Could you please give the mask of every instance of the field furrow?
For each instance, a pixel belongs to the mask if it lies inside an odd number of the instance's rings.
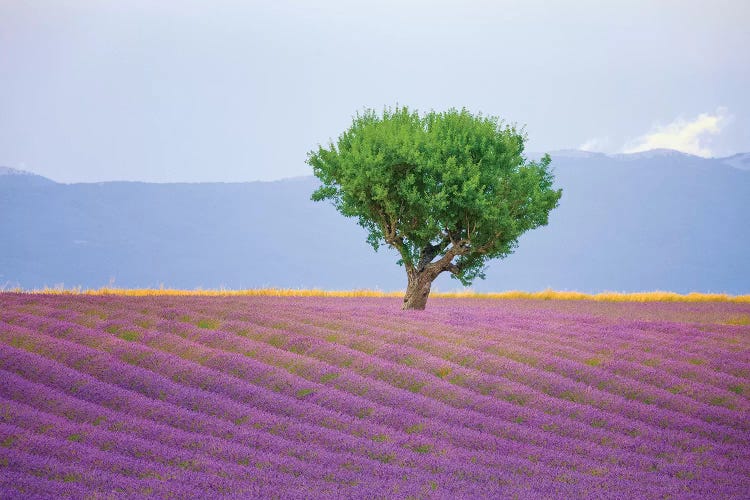
[[[0,490],[2,496],[174,495],[182,497],[228,496],[454,498],[483,497],[717,498],[746,497],[750,492],[750,329],[741,319],[750,315],[750,305],[734,303],[627,303],[452,299],[436,299],[426,312],[400,311],[398,299],[380,298],[57,295],[3,293],[0,297]]]

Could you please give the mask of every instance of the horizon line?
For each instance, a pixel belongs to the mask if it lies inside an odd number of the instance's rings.
[[[214,180],[192,181],[151,181],[118,179],[112,180],[60,182],[33,171],[5,165],[0,165],[0,169],[6,169],[10,171],[4,175],[25,175],[41,177],[54,183],[67,185],[74,184],[128,183],[157,184],[231,184],[254,183],[265,183],[294,180],[300,180],[315,176],[313,173],[295,175],[270,179],[239,180],[221,181]],[[599,155],[614,159],[644,155],[655,152],[665,154],[677,153],[684,156],[708,161],[715,160],[727,160],[740,155],[750,154],[750,152],[737,152],[727,156],[705,157],[669,148],[656,148],[648,150],[628,153],[611,153],[573,148],[562,148],[545,152],[531,151],[525,153],[527,159],[548,154],[569,154],[574,153],[579,155],[594,156]]]
[[[118,288],[102,287],[98,289],[84,289],[80,287],[66,289],[62,287],[46,288],[40,289],[25,290],[21,288],[5,289],[0,290],[0,294],[58,295],[123,296],[137,297],[160,296],[238,297],[313,297],[336,298],[400,298],[405,294],[403,290],[389,292],[369,289],[338,290],[277,288],[264,288],[232,290],[228,289],[206,289],[132,288]],[[690,292],[686,294],[664,291],[620,292],[607,291],[595,293],[588,293],[573,291],[557,291],[550,288],[535,292],[512,290],[497,292],[485,292],[463,291],[443,292],[435,291],[430,294],[430,298],[463,299],[520,300],[554,300],[571,301],[586,300],[602,302],[717,302],[750,303],[750,294],[736,295],[716,293]]]

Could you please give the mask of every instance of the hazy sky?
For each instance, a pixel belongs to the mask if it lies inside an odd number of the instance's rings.
[[[312,173],[305,161],[307,151],[344,131],[356,110],[400,103],[422,110],[464,107],[526,125],[529,151],[578,148],[617,153],[665,146],[706,156],[724,156],[750,150],[750,11],[749,1],[496,1],[241,1],[36,1],[0,0],[0,165],[26,169],[62,182],[117,180],[170,181],[231,181],[266,180]]]

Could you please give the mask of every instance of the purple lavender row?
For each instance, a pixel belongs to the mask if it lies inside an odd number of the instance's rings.
[[[286,400],[286,401],[279,397],[276,397],[276,401],[271,401],[272,405],[279,407],[284,408],[289,407],[290,401]],[[206,385],[206,382],[199,382],[195,385]],[[157,360],[154,360],[154,364],[158,365],[161,363]],[[306,408],[307,412],[311,410],[311,408]],[[197,369],[205,371],[205,369],[199,368]],[[360,427],[359,431],[360,433],[362,429]],[[325,414],[321,417],[325,418]],[[127,348],[132,349],[132,346]],[[278,400],[281,399],[281,401]]]
[[[597,345],[616,344],[623,341],[629,341],[635,346],[642,346],[645,342],[638,336],[644,331],[631,329],[624,335],[622,325],[600,325],[579,327],[574,336],[566,338],[564,342],[555,334],[550,335],[549,329],[532,323],[525,325],[511,329],[503,327],[503,336],[499,338],[491,334],[492,328],[487,328],[487,340],[490,346],[522,348],[526,346],[533,346],[537,350],[545,352],[572,352],[568,349],[574,349],[579,352],[584,359],[600,355],[591,347]],[[658,354],[664,357],[668,361],[677,364],[686,369],[697,370],[697,375],[702,378],[718,376],[716,371],[703,362],[699,365],[691,364],[686,360],[701,360],[693,357],[687,353],[679,352],[680,338],[673,338],[660,350],[656,349],[652,355]],[[723,363],[734,362],[746,366],[742,356],[738,356],[736,352],[724,351],[720,354],[703,353],[703,357],[721,358]],[[731,384],[725,384],[724,388],[737,381],[736,376],[730,375]],[[467,339],[463,337],[471,346],[474,337]],[[632,347],[633,353],[642,355],[642,351],[635,352],[635,347]],[[619,350],[618,355],[623,352]]]
[[[485,341],[487,346],[485,349],[499,349],[507,352],[508,350],[506,346],[513,346],[521,341],[506,336],[502,339],[502,343],[498,339],[497,344],[493,345],[492,341]],[[560,347],[559,344],[557,345],[548,343],[546,344],[535,340],[531,342],[535,345],[540,345],[542,351],[547,352],[557,350],[559,354]],[[534,330],[533,325],[528,325],[526,329],[525,335],[521,335],[520,331],[518,336],[523,338],[523,344],[529,345],[529,340],[526,338],[530,332]],[[714,372],[706,367],[699,368],[698,376],[701,377],[705,375],[711,376]],[[472,337],[467,337],[465,334],[461,340],[468,345],[476,345],[476,340]],[[537,362],[533,353],[529,353],[530,362]],[[729,383],[725,385],[724,390],[728,387],[736,388],[733,383]],[[443,335],[435,333],[431,336],[444,337]],[[737,378],[732,377],[732,382],[737,383]],[[735,358],[742,359],[742,356],[737,356],[735,353]],[[595,357],[592,361],[599,361]],[[696,361],[700,363],[700,359]],[[693,364],[692,368],[696,368]],[[685,365],[690,366],[688,365],[685,361]],[[554,339],[550,341],[551,343]]]
[[[125,462],[121,464],[113,463],[101,457],[101,452],[95,449],[86,449],[80,446],[75,446],[78,452],[65,448],[56,440],[40,436],[31,436],[18,432],[8,435],[8,426],[0,423],[0,437],[4,442],[14,439],[12,446],[0,448],[0,460],[7,464],[6,468],[12,471],[36,474],[43,478],[67,482],[79,483],[87,489],[130,494],[153,494],[165,496],[170,493],[190,497],[196,497],[200,490],[179,483],[171,484],[155,478],[138,477],[139,470],[136,464]],[[134,467],[132,477],[105,469],[109,464],[114,468],[123,468]],[[64,457],[75,453],[75,461]]]
[[[637,394],[642,398],[648,399],[648,404],[652,404],[691,415],[699,415],[711,421],[727,424],[737,423],[738,413],[721,407],[713,408],[697,403],[686,397],[656,389],[645,383],[635,380],[621,379],[619,386],[613,383],[613,379],[606,376],[607,372],[587,365],[561,359],[546,357],[544,366],[548,371],[552,371],[572,380],[581,381],[588,385],[618,389],[626,394]],[[479,356],[491,360],[487,364],[491,370],[497,368],[491,362],[493,358],[485,352],[495,346],[484,345],[480,353],[464,352],[452,355],[450,345],[437,352],[441,344],[434,341],[430,345],[430,352],[445,358],[464,360]],[[394,336],[381,329],[375,329],[373,338],[365,340],[355,337],[354,341],[360,345],[365,341],[372,350],[382,348]],[[735,394],[725,390],[719,392],[724,403],[732,402],[738,412],[750,408],[746,402],[737,398]],[[532,356],[539,362],[539,353],[522,353],[521,356]],[[401,334],[394,337],[403,345],[405,335]],[[507,369],[503,373],[510,374],[516,373],[515,369]],[[705,397],[718,402],[717,396]],[[412,345],[421,343],[418,338]],[[386,338],[385,342],[374,338],[381,339]],[[295,325],[297,331],[300,325]]]
[[[677,438],[681,438],[685,436],[674,435],[676,434],[673,432],[668,434],[668,438],[669,437],[673,440]],[[702,444],[698,445],[697,443],[693,445],[700,449],[704,447],[705,445],[706,444]],[[609,423],[608,424],[608,430],[610,430],[613,424]],[[718,447],[723,447],[723,445],[719,444]],[[684,445],[685,441],[682,441],[683,446]],[[716,443],[713,443],[713,446],[716,446]]]
[[[430,460],[434,460],[434,457],[430,456],[429,458]],[[422,458],[421,461],[423,461],[427,458]]]
[[[211,334],[213,335],[219,335],[222,333],[218,332],[214,332],[214,333]],[[186,326],[183,328],[187,329],[190,327]],[[220,363],[218,364],[222,364],[224,363]],[[586,429],[587,431],[589,430],[587,429]],[[266,361],[268,360],[263,360]]]
[[[726,388],[736,386],[737,379],[733,379],[725,384],[725,389],[695,383],[692,390],[696,391],[703,387],[706,392],[703,403],[681,395],[663,392],[668,388],[673,388],[685,383],[686,379],[661,373],[662,384],[667,387],[652,387],[652,380],[644,381],[639,370],[650,368],[641,364],[618,361],[619,373],[609,369],[611,362],[601,357],[594,357],[582,361],[568,358],[565,347],[559,347],[555,357],[547,356],[543,347],[532,346],[533,351],[515,350],[520,357],[532,357],[536,365],[540,365],[547,371],[552,371],[572,380],[585,382],[586,384],[606,389],[610,392],[628,395],[636,395],[642,400],[648,400],[648,404],[653,404],[688,414],[695,415],[706,410],[706,403],[716,398],[716,394],[720,394],[727,405],[730,401],[738,412],[748,408],[748,402]],[[709,418],[713,421],[728,423],[736,422],[737,413],[721,407],[709,408],[713,412]],[[482,346],[482,351],[491,351],[493,346]],[[623,368],[628,371],[622,373]]]
[[[317,475],[321,477],[328,475],[332,472],[336,475],[339,464],[326,460],[321,463],[329,465],[328,469],[321,469],[317,463],[304,464],[288,454],[270,454],[255,448],[265,448],[260,440],[239,444],[204,434],[192,433],[135,417],[131,414],[118,412],[51,391],[47,387],[32,383],[8,372],[4,372],[13,389],[6,397],[21,398],[30,394],[39,395],[31,402],[45,410],[61,414],[70,420],[96,428],[100,426],[119,435],[133,435],[143,440],[157,441],[162,446],[174,447],[178,446],[191,452],[194,458],[200,458],[201,453],[209,453],[212,459],[221,458],[240,464],[260,467],[262,471],[275,471],[274,476],[283,476],[282,468],[297,474],[302,471],[305,478],[304,468],[318,470]],[[363,462],[353,459],[346,463],[346,470],[358,469],[362,471]],[[8,418],[13,418],[8,407],[2,409]],[[46,427],[39,427],[39,432],[50,432]],[[350,484],[353,478],[349,477],[345,481]],[[295,479],[290,476],[283,480],[288,481]],[[307,476],[306,482],[311,483],[311,477]],[[90,434],[86,433],[87,441]]]
[[[634,342],[638,345],[658,349],[660,345],[665,347],[662,354],[680,359],[688,359],[694,355],[706,354],[712,358],[735,354],[729,349],[714,350],[714,345],[705,343],[707,333],[689,325],[678,325],[662,322],[619,321],[615,323],[602,321],[584,321],[581,316],[577,316],[575,323],[570,327],[575,329],[572,334],[568,334],[568,340],[583,345],[590,345],[589,338],[601,346],[601,342],[612,343],[619,341]],[[520,332],[524,338],[537,335],[541,338],[547,337],[551,334],[556,337],[564,336],[566,331],[550,327],[549,319],[536,315],[524,321],[516,321],[510,326],[498,321],[503,316],[489,315],[490,320],[483,320],[482,315],[471,315],[472,328],[479,327],[480,331],[493,332],[500,326],[501,330],[512,335]],[[699,343],[700,351],[684,350],[695,343]],[[459,325],[466,325],[466,322],[451,321]],[[536,324],[547,326],[540,329],[534,328]],[[581,343],[582,339],[586,339],[585,343]],[[675,337],[680,341],[674,342]]]
[[[85,447],[76,444],[76,449],[72,456],[79,462],[79,453],[87,458],[86,467],[102,468],[111,467],[119,471],[126,470],[131,474],[137,474],[144,477],[160,476],[162,481],[169,481],[172,485],[179,481],[181,485],[187,481],[184,475],[174,476],[162,476],[163,472],[158,471],[150,464],[145,470],[139,470],[138,466],[126,461],[112,462],[103,461],[97,452]],[[70,462],[70,452],[61,448],[60,443],[50,443],[47,437],[34,439],[34,437],[25,436],[22,432],[12,429],[10,434],[2,432],[8,428],[0,425],[0,437],[7,441],[9,436],[15,439],[11,446],[11,460],[18,458],[19,453],[14,449],[20,440],[24,452],[28,450],[29,441],[37,445],[35,451],[40,452],[46,457],[52,456],[62,462]],[[658,490],[649,489],[644,485],[629,485],[618,482],[609,482],[606,487],[617,487],[620,492],[630,491],[634,494],[636,491],[652,493],[679,490],[685,485],[677,483],[666,489],[662,488]],[[567,481],[575,481],[576,492],[585,491],[594,492],[604,487],[599,479],[593,479],[586,481],[577,481],[564,471],[560,471],[555,477],[563,478]],[[242,492],[245,484],[235,485],[227,484],[227,481],[216,481],[212,478],[202,480],[198,477],[192,482],[203,483],[205,490],[211,489],[215,492],[217,487],[222,491]],[[76,481],[86,481],[90,488],[100,485],[92,485],[90,480],[74,472],[71,475],[70,468],[63,465],[49,468],[45,471],[54,477],[72,477]],[[548,493],[552,491],[558,496],[564,496],[565,493],[572,494],[570,484],[567,489],[561,486],[552,488],[544,488]],[[118,485],[118,478],[110,479],[105,488],[112,488],[116,490],[129,491],[127,486]],[[260,482],[267,488],[272,485],[274,493],[283,492],[284,488],[279,485]],[[153,491],[151,485],[142,483],[136,486],[139,492]],[[368,485],[370,492],[377,491],[377,485]],[[698,487],[702,486],[699,481],[693,481],[692,487]],[[539,491],[527,490],[527,493],[539,494]],[[321,490],[307,490],[325,493],[326,489]],[[54,448],[54,452],[49,452],[47,448]],[[474,488],[476,494],[482,491]],[[716,491],[716,483],[712,487]],[[469,490],[463,489],[464,493]]]
[[[212,468],[212,462],[202,459],[200,454],[196,454],[194,450],[186,456],[183,452],[177,456],[165,457],[163,444],[153,445],[141,439],[133,439],[123,436],[121,431],[115,432],[108,432],[91,425],[75,425],[58,418],[51,421],[47,415],[45,420],[39,417],[39,411],[19,411],[12,413],[24,428],[39,426],[48,436],[53,435],[59,438],[67,436],[74,436],[77,443],[84,442],[88,445],[106,446],[120,453],[130,450],[138,456],[157,457],[162,462],[182,464],[205,475],[207,473],[223,475],[229,474],[235,480],[239,477],[247,476],[247,466],[251,466],[252,476],[263,476],[266,483],[272,482],[268,480],[268,469],[255,470],[253,463],[266,463],[256,461],[259,457],[249,458],[247,450],[239,461],[247,465],[243,467],[225,463]],[[277,486],[283,484],[287,485],[300,481],[290,476],[284,479],[276,479]],[[316,485],[316,491],[325,491],[336,485],[326,484]],[[155,471],[153,467],[146,472],[159,475],[164,478],[173,479],[168,471],[166,475]],[[4,407],[4,414],[8,415],[10,410],[18,410],[22,405],[17,405],[12,408]],[[278,470],[272,470],[272,479],[285,474]],[[315,483],[308,478],[303,481],[306,486],[310,487]],[[377,485],[366,483],[370,490]],[[231,451],[223,447],[222,452],[227,453]]]
[[[317,379],[321,377],[325,377],[326,373],[322,372],[314,373],[309,372],[305,373],[301,373],[298,369],[297,374],[313,379]],[[225,358],[221,360],[217,360],[215,363],[211,363],[220,366],[227,366],[231,362]],[[213,332],[211,335],[215,337],[221,336],[223,334],[220,332]],[[265,346],[261,345],[256,349],[264,349]],[[341,379],[337,379],[337,383],[341,383]],[[268,362],[267,357],[264,361]],[[195,338],[192,335],[191,338]],[[194,335],[198,335],[197,333]],[[324,367],[324,369],[326,368],[328,367]],[[298,366],[299,369],[299,365]]]
[[[730,399],[735,395],[732,393],[730,393],[725,390],[721,395],[723,400],[730,401],[733,403],[735,402]],[[725,420],[734,420],[737,416],[734,414],[728,413],[722,417],[717,418],[720,422],[722,418]],[[683,408],[686,404],[690,404],[683,401],[679,401],[674,404],[679,408]],[[716,400],[718,398],[714,396],[710,399]],[[648,394],[642,397],[650,397]],[[721,412],[721,409],[717,409],[717,411]],[[588,368],[587,366],[583,369]],[[654,397],[650,399],[655,399]]]
[[[249,448],[223,443],[219,444],[221,453],[211,454],[212,449],[204,447],[197,449],[193,446],[197,439],[204,440],[204,436],[193,436],[191,442],[183,443],[183,448],[176,448],[158,439],[145,439],[119,429],[109,431],[106,417],[100,412],[96,412],[93,423],[79,422],[38,410],[17,401],[0,398],[1,422],[24,430],[21,434],[43,434],[48,437],[58,439],[60,449],[77,443],[115,454],[114,462],[118,464],[123,462],[116,457],[123,456],[129,460],[137,459],[138,464],[148,468],[144,474],[167,479],[173,479],[184,474],[185,469],[209,476],[230,477],[234,480],[240,479],[251,482],[261,474],[264,469],[271,468],[279,486],[300,481],[293,474],[285,473],[282,469],[291,467],[285,456],[274,456]],[[308,477],[303,480],[308,483],[316,483],[314,479]],[[173,436],[169,436],[166,442],[174,442]],[[57,398],[47,393],[49,400]],[[197,485],[202,488],[206,485],[202,482]],[[326,486],[321,480],[318,487]],[[129,418],[126,414],[118,418]]]
[[[500,338],[493,338],[489,336],[482,342],[483,350],[489,350],[499,349],[506,352],[512,348],[518,350],[521,356],[527,355],[531,359],[535,360],[536,354],[523,352],[527,346],[533,346],[534,350],[545,352],[554,351],[559,355],[561,351],[571,353],[570,341],[561,346],[559,339],[554,337],[550,338],[549,332],[542,329],[542,335],[536,336],[532,334],[541,329],[537,325],[529,324],[522,329],[518,328]],[[699,378],[715,379],[716,372],[703,362],[701,358],[691,358],[686,355],[682,355],[679,361],[669,361],[674,364],[680,364],[681,368],[688,370]],[[430,338],[445,339],[451,341],[457,340],[468,346],[476,347],[477,341],[473,336],[467,338],[467,335],[439,333],[441,329],[436,327],[431,331]],[[728,388],[735,387],[743,381],[734,376],[728,375],[729,380],[723,383],[719,382],[725,392],[724,395],[730,397],[735,395],[727,392]],[[614,339],[600,336],[598,330],[589,330],[578,336],[587,338],[587,345],[591,345],[591,339],[613,341]],[[725,365],[732,361],[740,362],[740,358],[734,353],[732,358],[728,359],[729,353],[722,353],[724,357],[716,361]],[[582,351],[579,359],[583,361],[592,359],[597,360],[597,353],[590,351]],[[387,327],[382,320],[379,325],[381,331]],[[675,346],[673,341],[668,347],[673,351]],[[605,333],[610,337],[615,337],[611,335],[613,329]],[[689,364],[685,359],[691,359],[695,363]],[[639,363],[634,365],[636,368],[643,365]],[[675,353],[666,351],[666,355]],[[298,319],[300,313],[295,313]],[[431,343],[426,345],[433,347]],[[569,357],[575,358],[575,354]]]
[[[524,339],[524,343],[528,342],[528,338],[533,336],[535,329],[533,324],[525,324],[523,330],[519,331],[518,337]],[[508,337],[506,334],[501,341],[510,343],[512,346],[515,341],[512,336]],[[540,340],[543,340],[547,337],[549,337],[549,332],[544,331]],[[441,330],[437,324],[435,328],[431,328],[431,332],[438,332]],[[431,333],[431,337],[440,335],[435,333]],[[559,344],[559,339],[555,339],[555,341]],[[467,340],[466,336],[464,334],[463,339]],[[549,344],[549,346],[555,346],[555,344]],[[675,345],[671,345],[672,349],[674,349]],[[385,321],[380,322],[384,324],[387,320]],[[469,337],[468,341],[472,341]],[[503,326],[504,330],[507,327]],[[301,314],[299,311],[297,315]],[[590,355],[595,354],[591,352]],[[443,327],[442,330],[446,330]],[[595,333],[595,330],[591,333]],[[684,359],[687,356],[683,356]]]
[[[3,465],[0,465],[0,498],[7,500],[21,499],[26,500],[43,500],[61,498],[84,498],[91,493],[91,489],[83,485],[69,481],[57,480],[40,477],[39,473],[25,472],[20,471],[17,463],[12,471],[9,460],[5,463],[6,459],[0,458]]]
[[[462,488],[462,491],[470,491],[468,490],[463,490]],[[558,473],[560,474],[564,473],[562,472]],[[485,490],[485,495],[487,493]],[[88,440],[88,435],[87,438]],[[506,481],[507,481],[507,480],[506,479]],[[442,483],[441,482],[441,484],[442,484]],[[622,485],[621,484],[621,486],[622,486]],[[476,489],[476,488],[475,487],[475,489]]]
[[[132,411],[115,411],[66,394],[49,387],[23,379],[17,375],[7,372],[1,372],[12,383],[12,387],[0,387],[2,397],[19,405],[19,400],[27,401],[40,411],[54,415],[60,415],[71,421],[96,427],[102,425],[109,431],[114,432],[125,437],[132,436],[142,440],[153,441],[170,448],[187,450],[194,458],[204,453],[212,459],[218,459],[244,465],[254,465],[261,469],[270,468],[277,471],[279,476],[287,476],[286,481],[293,480],[293,476],[302,473],[311,466],[293,455],[294,448],[281,445],[276,447],[262,436],[253,439],[252,433],[245,433],[242,439],[228,439],[229,434],[224,432],[223,437],[215,436],[210,432],[204,433],[187,431],[179,427],[172,427],[173,422],[168,417],[158,422],[134,416]],[[313,466],[310,472],[321,477],[331,470]],[[48,432],[46,428],[42,427],[37,430]],[[313,480],[313,476],[308,476],[307,480]],[[33,401],[28,401],[33,393]]]
[[[497,331],[524,328],[530,324],[547,325],[546,331],[548,335],[565,335],[573,329],[586,329],[594,332],[609,325],[620,325],[637,324],[647,326],[651,323],[627,320],[596,317],[584,314],[562,314],[539,311],[535,303],[529,301],[533,310],[520,312],[513,310],[513,304],[507,301],[490,301],[493,307],[482,307],[478,301],[467,301],[451,300],[448,306],[431,308],[423,313],[415,314],[405,311],[397,311],[384,302],[378,307],[363,308],[350,302],[333,303],[328,301],[323,309],[318,302],[295,304],[294,310],[304,312],[313,308],[323,311],[315,316],[320,319],[331,318],[336,320],[346,318],[381,318],[378,325],[397,327],[402,324],[411,329],[427,326],[430,331],[438,324],[443,330],[464,331],[475,329]],[[700,331],[695,333],[694,338],[703,339],[713,334]],[[649,337],[656,341],[665,341],[664,336],[653,335]],[[645,328],[639,334],[650,335],[649,329]],[[265,311],[272,311],[274,307],[264,307]],[[222,311],[227,310],[222,303]],[[745,306],[749,314],[750,307]]]
[[[6,474],[15,480],[0,490],[4,498],[57,498],[69,495],[74,498],[88,498],[100,496],[134,498],[152,497],[169,498],[204,498],[211,497],[244,498],[268,498],[278,494],[286,498],[310,498],[315,495],[341,497],[341,490],[333,486],[324,485],[319,489],[303,482],[295,484],[257,481],[250,481],[239,483],[220,478],[205,478],[206,485],[204,489],[192,488],[184,484],[183,478],[166,481],[154,478],[128,477],[92,467],[87,459],[73,464],[44,454],[35,454],[17,450],[0,448],[0,462],[5,464],[0,475],[4,481]],[[3,490],[10,492],[6,497]]]
[[[593,338],[600,345],[602,340],[613,344],[617,339],[616,334],[626,326],[621,323],[614,328],[607,324],[596,324],[590,325],[579,321],[575,326],[577,332],[565,340],[587,339],[587,345],[591,345],[589,337]],[[497,330],[499,325],[503,332],[517,334],[521,338],[527,339],[531,337],[537,336],[542,340],[546,338],[560,336],[552,332],[550,328],[545,328],[549,321],[539,323],[543,328],[535,328],[535,322],[530,321],[510,327],[504,324],[496,325],[488,325],[482,330],[491,333]],[[678,339],[682,342],[674,342],[673,335],[667,336],[670,340],[664,341],[667,351],[662,354],[668,355],[676,355],[681,359],[691,359],[690,355],[679,352],[681,344],[692,338],[696,338],[697,334],[693,333],[688,339],[684,334]],[[638,339],[639,346],[644,343],[643,335],[648,335],[650,331],[643,329],[637,329],[629,328],[630,336],[634,334],[642,337]],[[720,353],[714,353],[709,350],[708,354],[714,357],[733,353],[731,351],[725,350]],[[664,339],[666,334],[659,332],[657,338]],[[705,339],[705,332],[699,332],[701,341]],[[504,341],[513,340],[506,335]],[[707,348],[702,345],[702,352],[706,352]],[[549,347],[554,348],[554,344]]]
[[[224,464],[222,468],[209,461],[198,458],[168,457],[177,461],[164,463],[129,456],[116,447],[103,450],[98,447],[109,442],[95,443],[95,433],[85,435],[74,433],[64,437],[50,429],[44,434],[36,433],[25,428],[0,422],[0,441],[6,444],[11,457],[24,453],[56,459],[64,463],[85,466],[93,471],[102,472],[129,479],[137,479],[147,487],[154,478],[161,484],[178,484],[187,491],[205,491],[211,488],[221,492],[239,492],[256,481],[258,475],[253,468]],[[294,482],[292,477],[291,481],[276,481],[275,488]],[[318,487],[324,487],[323,481],[319,481]],[[125,442],[121,443],[126,447],[133,444]]]
[[[728,392],[731,388],[746,381],[735,376],[724,374],[720,374],[705,366],[699,367],[684,360],[677,361],[666,358],[655,357],[656,353],[652,352],[647,357],[657,361],[660,368],[666,364],[675,368],[666,372],[660,369],[662,384],[665,388],[685,382],[688,369],[693,377],[703,379],[708,383],[700,384],[708,391],[715,390],[731,397],[736,395]],[[568,344],[562,345],[558,344],[554,349],[557,356],[587,364],[595,363],[598,369],[608,371],[610,363],[616,360],[626,371],[631,379],[638,380],[639,370],[650,368],[643,364],[645,360],[642,352],[636,353],[641,355],[637,360],[625,361],[624,356],[635,357],[627,352],[621,350],[604,355],[600,353],[585,351],[572,347]],[[523,347],[516,347],[515,350],[522,356],[527,355],[538,364],[538,352],[545,353],[552,349],[552,344],[534,341],[527,341]],[[482,350],[489,350],[496,346],[490,344]],[[525,352],[527,348],[537,352]],[[695,359],[702,365],[700,358]],[[583,365],[582,369],[589,368]]]
[[[352,468],[355,468],[360,471],[360,475],[363,470],[368,470],[362,468],[362,461],[358,461],[356,459],[347,461],[348,468],[346,470],[342,469],[343,473]],[[320,462],[330,465],[332,471],[336,472],[341,465],[341,464],[330,461],[330,457],[321,456],[316,458],[318,458]],[[415,471],[411,471],[407,469],[404,469],[398,473],[399,479],[405,473],[409,474],[411,480],[419,484],[420,476],[419,474],[415,474]],[[455,480],[455,478],[450,477],[447,481],[448,485],[453,484],[460,486],[465,482]],[[358,480],[347,479],[347,483],[357,482],[358,483],[363,483],[364,487],[368,483],[361,481],[362,477],[358,477]],[[101,408],[97,414],[100,418],[101,415],[107,414],[108,410],[105,408]],[[432,479],[437,480],[442,484],[446,484],[446,481],[440,481],[440,476],[433,476]],[[119,428],[119,424],[124,423],[119,420],[116,423],[118,427],[118,432],[123,431]],[[408,486],[401,485],[399,486],[402,490],[404,489],[409,490]],[[295,459],[290,458],[286,460],[293,462]],[[246,449],[244,457],[246,457],[248,453]],[[135,428],[140,432],[140,426]],[[503,481],[510,483],[511,482],[507,479]],[[370,476],[369,474],[363,476],[366,478]],[[195,436],[193,436],[193,442],[195,442]],[[381,474],[375,474],[375,476],[381,476]],[[463,486],[467,486],[464,483]]]
[[[296,345],[297,342],[305,341],[309,344],[311,335],[298,335],[290,334],[285,340],[286,345]],[[512,367],[507,370],[508,373],[512,372],[516,374],[519,379],[523,379],[524,376],[527,375],[527,368],[522,365],[518,367]],[[395,375],[400,370],[405,370],[404,366],[395,366],[387,368],[388,373]],[[403,376],[402,378],[412,379],[424,374],[417,373],[413,373],[409,376]],[[312,347],[308,347],[308,349],[304,352],[308,355],[314,355]],[[431,380],[428,378],[427,380],[423,381],[426,386]],[[332,358],[329,356],[325,356],[326,360],[330,362]],[[427,376],[434,379],[434,373]],[[299,331],[300,326],[298,325],[294,328]],[[456,356],[461,356],[462,352],[458,352]],[[489,367],[493,367],[493,363],[489,363]],[[352,355],[357,356],[358,352]],[[491,385],[491,382],[484,385]],[[567,389],[561,389],[562,392]],[[684,425],[682,421],[680,425]],[[258,328],[256,326],[256,333]],[[722,428],[721,431],[726,430]],[[355,366],[353,363],[351,366]],[[595,418],[600,418],[600,416]]]
[[[534,332],[528,331],[524,333],[526,333],[526,335],[528,335],[532,333]],[[672,347],[674,347],[673,345]]]

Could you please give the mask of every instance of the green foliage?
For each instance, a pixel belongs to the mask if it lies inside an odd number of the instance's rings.
[[[413,425],[406,428],[405,431],[408,434],[412,434],[421,432],[424,429],[423,424],[419,423]]]
[[[140,340],[141,336],[139,332],[128,330],[127,330],[120,332],[119,337],[127,341],[132,342]]]
[[[296,392],[297,399],[298,398],[303,398],[308,395],[313,393],[315,389],[306,388],[308,389],[301,389]]]
[[[465,285],[470,285],[475,278],[484,278],[485,263],[491,258],[502,258],[512,253],[521,234],[530,229],[547,224],[549,211],[557,206],[562,190],[554,190],[549,156],[545,155],[539,162],[529,161],[523,156],[525,135],[513,126],[507,126],[497,118],[474,115],[464,109],[420,114],[405,107],[384,110],[381,116],[368,109],[355,117],[351,126],[333,143],[309,153],[307,161],[323,185],[312,194],[313,201],[330,200],[343,216],[354,217],[369,233],[367,241],[377,250],[383,243],[396,248],[402,257],[399,263],[407,267],[407,272],[429,270],[433,280],[440,272],[448,271]]]
[[[221,323],[217,320],[209,319],[202,319],[197,322],[197,326],[200,328],[214,330],[218,329]]]
[[[432,449],[432,445],[426,443],[424,444],[417,445],[412,447],[413,451],[417,452],[418,453],[429,453]]]
[[[594,357],[585,360],[584,363],[590,366],[595,367],[596,367],[602,364],[602,359]]]
[[[335,372],[330,372],[325,374],[320,377],[320,383],[324,384],[335,379],[339,377],[339,374]]]

